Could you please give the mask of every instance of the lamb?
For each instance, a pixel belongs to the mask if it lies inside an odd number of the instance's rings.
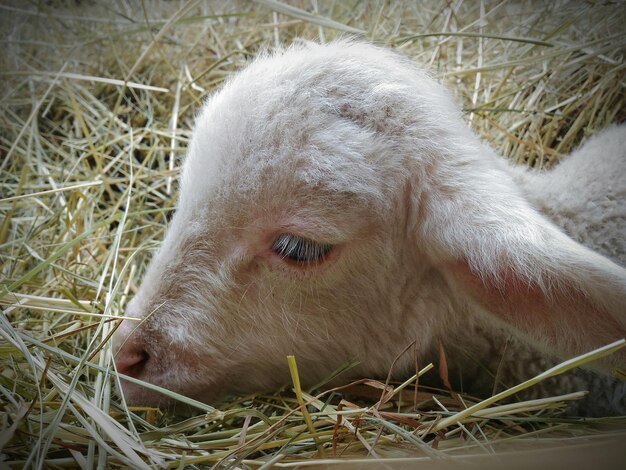
[[[178,210],[125,315],[142,319],[123,322],[114,336],[116,370],[209,403],[229,394],[274,389],[289,382],[286,355],[296,354],[303,383],[312,385],[345,362],[357,358],[360,364],[348,372],[353,377],[384,377],[401,349],[415,341],[420,364],[437,360],[440,344],[465,389],[482,395],[491,391],[495,380],[480,368],[495,370],[503,363],[501,380],[511,386],[562,359],[626,337],[626,252],[624,232],[626,189],[626,126],[615,127],[580,150],[551,173],[539,174],[511,166],[477,138],[466,125],[445,89],[404,57],[369,44],[343,40],[324,45],[307,43],[258,58],[209,99],[198,116],[183,170]],[[590,389],[592,397],[575,413],[612,414],[626,412],[625,386],[610,375],[611,367],[626,365],[625,355],[620,351],[593,369],[558,378],[530,392],[538,394]],[[128,402],[167,406],[164,396],[123,380],[122,391]],[[393,370],[400,376],[414,370],[413,358],[404,355]]]

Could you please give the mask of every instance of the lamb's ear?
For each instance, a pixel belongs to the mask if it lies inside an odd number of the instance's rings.
[[[483,168],[484,171],[458,178],[450,173],[447,179],[431,180],[419,197],[419,215],[416,220],[422,250],[443,273],[453,288],[480,305],[488,312],[502,319],[553,353],[569,357],[626,337],[626,270],[604,257],[575,242],[529,205],[520,195],[508,175],[492,169]],[[608,359],[612,364],[623,367],[626,361],[623,353]]]

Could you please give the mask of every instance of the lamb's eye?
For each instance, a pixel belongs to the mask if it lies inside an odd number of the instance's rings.
[[[282,234],[277,237],[272,246],[273,251],[281,257],[298,263],[305,264],[318,262],[323,260],[332,249],[334,245],[320,243],[291,234]]]

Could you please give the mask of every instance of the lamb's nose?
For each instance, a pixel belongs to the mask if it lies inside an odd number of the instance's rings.
[[[144,368],[149,359],[149,356],[147,352],[141,348],[133,344],[129,344],[127,345],[123,345],[119,351],[115,355],[115,360],[116,368],[119,373],[133,377],[139,376]]]
[[[113,345],[115,365],[118,372],[128,376],[137,377],[141,374],[149,360],[149,355],[146,350],[145,346],[146,344],[137,330],[137,324],[133,321],[124,320],[117,329],[113,337]]]

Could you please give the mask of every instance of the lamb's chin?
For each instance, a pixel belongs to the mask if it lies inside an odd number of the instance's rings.
[[[124,402],[129,406],[162,407],[167,407],[171,406],[172,400],[164,394],[153,391],[141,385],[122,380],[121,383],[121,387],[116,387],[118,396],[123,397]]]
[[[118,396],[122,397],[128,406],[139,407],[151,407],[174,411],[178,413],[190,412],[196,408],[183,400],[179,400],[170,396],[165,392],[162,393],[137,383],[121,379],[120,386],[116,386],[116,392]],[[172,384],[168,385],[158,384],[158,386],[189,399],[190,401],[213,405],[220,402],[223,398],[223,394],[217,392],[216,388],[198,384],[194,386],[186,385],[183,390],[176,387]]]

